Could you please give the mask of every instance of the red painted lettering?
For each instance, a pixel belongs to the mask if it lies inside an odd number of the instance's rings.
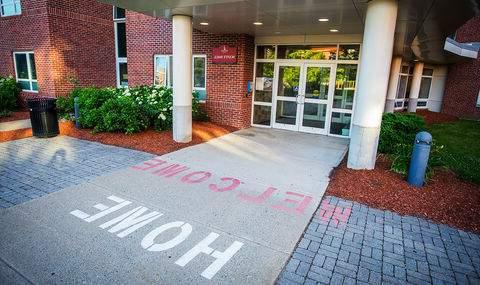
[[[152,173],[159,176],[171,177],[174,176],[179,173],[185,171],[189,169],[188,167],[182,166],[177,164],[174,164],[167,166],[157,170],[153,172]]]
[[[268,187],[267,190],[258,196],[251,196],[243,193],[239,193],[237,196],[238,198],[252,203],[259,204],[264,203],[268,198],[272,196],[272,195],[277,189],[272,187]]]
[[[209,187],[209,189],[215,192],[222,192],[229,191],[233,190],[239,186],[240,182],[240,180],[233,178],[228,177],[224,177],[219,180],[224,181],[230,181],[230,185],[229,185],[222,187],[218,187],[218,185],[214,184],[210,184]]]
[[[304,198],[300,201],[287,198],[282,201],[293,204],[298,204],[296,207],[280,205],[276,205],[272,206],[274,208],[278,210],[294,213],[299,214],[304,214],[304,211],[307,207],[312,199],[312,197],[304,195],[299,193],[293,192],[286,192],[287,195],[290,195]]]
[[[209,172],[201,171],[196,171],[182,177],[181,180],[182,182],[191,184],[195,183],[199,183],[204,181],[211,177],[213,175]],[[200,176],[196,178],[192,178],[196,176]]]
[[[166,162],[156,157],[150,160],[143,162],[143,165],[147,165],[145,166],[138,166],[136,165],[131,167],[132,169],[143,170],[143,171],[151,169],[156,167],[165,163]]]

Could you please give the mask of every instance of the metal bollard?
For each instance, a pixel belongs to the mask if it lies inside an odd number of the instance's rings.
[[[80,128],[79,115],[79,114],[78,97],[75,97],[74,100],[74,108],[75,124],[76,128]]]
[[[430,133],[423,131],[416,135],[411,158],[407,180],[409,184],[418,187],[422,187],[424,184],[425,178],[432,141],[432,137]]]

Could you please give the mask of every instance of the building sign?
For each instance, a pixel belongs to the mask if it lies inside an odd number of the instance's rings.
[[[212,55],[213,53],[212,62],[213,63],[236,63],[237,61],[237,48],[235,47],[231,47],[226,45],[222,45],[219,47],[213,48]]]

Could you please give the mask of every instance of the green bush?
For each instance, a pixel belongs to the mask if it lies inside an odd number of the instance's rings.
[[[17,107],[17,101],[21,90],[15,80],[12,76],[6,77],[0,77],[0,117],[9,115],[11,111],[14,111]]]
[[[173,114],[173,93],[171,88],[156,86],[141,86],[130,88],[96,88],[92,87],[84,88],[77,88],[72,92],[68,98],[57,98],[57,110],[63,116],[73,113],[74,98],[78,97],[79,110],[80,114],[79,123],[86,128],[91,128],[98,132],[102,131],[111,132],[121,131],[127,133],[131,133],[140,131],[150,127],[160,130],[167,130],[172,128]],[[192,96],[192,116],[194,120],[208,120],[205,111],[201,109],[196,92]]]
[[[397,152],[397,148],[403,148],[403,145],[410,145],[414,142],[415,136],[419,131],[425,130],[425,123],[423,118],[414,114],[408,113],[387,113],[383,115],[378,149],[380,153],[392,154]]]
[[[415,136],[418,132],[426,130],[426,126],[423,118],[414,114],[406,113],[388,113],[383,115],[378,150],[382,153],[387,154],[392,160],[391,170],[403,175],[407,175],[411,158]],[[433,171],[436,167],[444,166],[444,162],[442,157],[443,151],[443,146],[437,144],[435,140],[433,140],[428,165],[427,174],[427,178],[432,175]]]
[[[119,96],[119,97],[108,99],[98,110],[101,119],[95,127],[93,131],[100,131],[113,132],[122,131],[128,134],[141,131],[145,129],[149,126],[148,122],[148,118],[144,112],[142,112],[142,108],[136,103],[132,97],[128,96]]]

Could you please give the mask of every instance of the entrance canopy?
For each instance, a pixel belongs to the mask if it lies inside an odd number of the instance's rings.
[[[175,14],[189,15],[193,17],[194,28],[202,31],[219,34],[234,33],[243,33],[257,36],[311,35],[340,34],[344,35],[363,34],[366,11],[368,1],[364,0],[341,1],[335,0],[324,0],[320,1],[308,0],[191,0],[184,1],[168,0],[98,0],[103,2],[156,17],[169,18]],[[399,55],[408,60],[418,59],[424,62],[440,64],[453,62],[459,58],[444,51],[443,46],[446,37],[454,34],[457,28],[474,16],[479,14],[479,8],[475,1],[465,0],[452,1],[448,0],[399,0],[399,7],[396,28],[394,55]]]

